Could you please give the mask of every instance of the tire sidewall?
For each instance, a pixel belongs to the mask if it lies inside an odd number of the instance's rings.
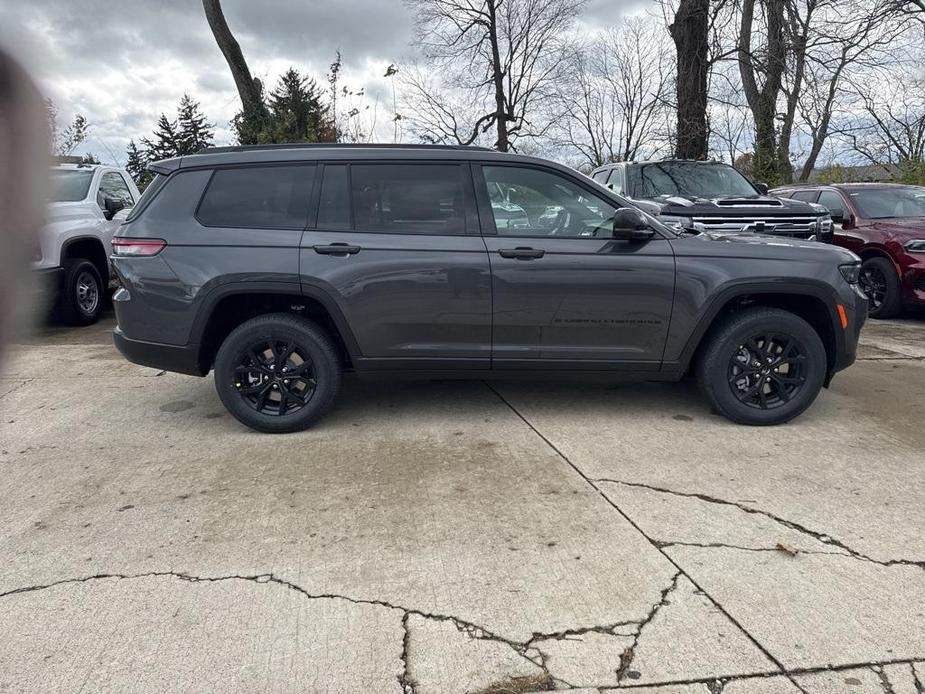
[[[216,389],[223,404],[232,415],[247,426],[264,433],[285,433],[304,429],[323,415],[329,408],[339,390],[340,366],[332,356],[331,345],[324,340],[324,334],[316,327],[307,321],[300,325],[287,321],[274,322],[264,320],[247,323],[234,330],[222,344],[215,359],[214,374]],[[256,411],[246,403],[234,384],[234,369],[240,362],[248,348],[262,340],[290,340],[307,353],[313,362],[316,384],[315,392],[307,405],[297,411],[282,415],[263,414]]]
[[[862,262],[862,273],[865,267],[877,266],[883,272],[887,287],[887,293],[880,307],[875,309],[871,307],[868,313],[869,317],[876,319],[881,319],[895,317],[901,310],[901,288],[899,279],[894,270],[892,261],[882,257],[874,257]]]
[[[827,357],[823,343],[813,328],[800,318],[783,312],[773,317],[757,317],[753,320],[741,323],[734,329],[723,334],[704,376],[713,399],[723,415],[738,423],[754,425],[771,425],[789,421],[803,412],[813,403],[825,381],[827,369]],[[806,381],[797,395],[789,403],[767,410],[753,408],[739,401],[729,383],[728,374],[729,362],[740,344],[763,332],[773,332],[797,340],[808,360],[804,366],[807,370]]]
[[[86,326],[96,323],[102,310],[102,305],[104,298],[104,293],[100,274],[96,267],[91,261],[83,259],[73,261],[69,261],[66,267],[64,282],[59,299],[61,314],[65,322],[73,325]],[[95,309],[92,313],[86,312],[78,301],[77,288],[78,279],[83,273],[87,273],[96,283],[98,300]]]

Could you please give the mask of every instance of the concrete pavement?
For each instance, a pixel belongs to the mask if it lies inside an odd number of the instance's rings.
[[[737,427],[711,413],[690,384],[572,385],[438,382],[369,384],[348,380],[336,411],[308,433],[278,437],[250,433],[223,411],[210,380],[176,376],[128,364],[112,349],[106,323],[86,329],[49,329],[15,348],[0,380],[0,589],[0,691],[114,691],[513,692],[615,688],[657,694],[855,693],[922,694],[925,681],[925,431],[919,415],[925,392],[925,321],[869,322],[860,360],[798,421],[773,429]]]

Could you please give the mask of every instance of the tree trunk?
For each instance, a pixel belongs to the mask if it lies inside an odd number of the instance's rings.
[[[763,0],[767,14],[767,61],[765,65],[756,66],[751,43],[754,19],[755,0],[743,0],[738,51],[739,69],[745,95],[755,123],[755,136],[753,170],[756,178],[773,186],[781,183],[782,175],[775,128],[776,106],[783,83],[783,73],[786,66],[786,44],[783,31],[785,4],[786,0]],[[756,72],[762,72],[765,78],[764,83],[759,90],[756,77]]]
[[[709,149],[707,119],[707,80],[709,64],[708,24],[709,0],[680,0],[679,6],[669,30],[675,44],[677,55],[677,78],[676,83],[677,105],[677,132],[676,157],[683,159],[703,160],[707,158]]]
[[[225,19],[219,0],[203,0],[203,6],[207,20],[217,43],[231,71],[242,104],[242,108],[245,114],[257,112],[263,108],[262,95],[262,88],[259,80],[253,78],[239,45],[230,30]]]
[[[504,90],[504,76],[500,61],[500,55],[497,26],[497,4],[494,0],[490,0],[487,4],[489,15],[489,39],[492,56],[492,73],[495,95],[497,138],[496,147],[498,151],[507,152],[510,148],[506,102]]]

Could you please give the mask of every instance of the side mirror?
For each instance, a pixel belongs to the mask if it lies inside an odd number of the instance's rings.
[[[614,215],[613,220],[613,238],[618,240],[635,241],[644,241],[649,239],[653,236],[654,232],[643,213],[633,207],[619,208]]]
[[[769,187],[768,184],[761,182],[757,182],[753,185],[761,195],[767,195],[769,191]]]
[[[844,223],[845,217],[844,210],[830,210],[830,215],[833,222],[840,224]]]
[[[125,201],[109,197],[104,197],[104,215],[107,220],[112,220],[112,219],[116,213],[125,208]]]

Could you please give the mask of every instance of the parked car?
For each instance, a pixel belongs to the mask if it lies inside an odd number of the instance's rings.
[[[644,214],[618,195],[569,168],[539,159],[469,147],[292,145],[218,148],[152,165],[157,177],[113,241],[113,263],[122,285],[113,298],[118,324],[113,337],[122,354],[135,363],[201,376],[214,369],[216,389],[226,408],[243,423],[260,431],[285,432],[307,427],[332,407],[345,369],[364,377],[422,375],[435,378],[548,377],[554,373],[606,379],[676,380],[693,371],[712,406],[731,420],[749,424],[779,424],[803,413],[834,374],[852,364],[868,305],[856,282],[861,263],[853,253],[830,245],[741,234],[720,236],[681,233]],[[492,202],[491,190],[516,191],[527,218],[525,226],[510,226]],[[538,219],[551,206],[565,211],[551,229]]]
[[[678,230],[682,229],[713,233],[738,233],[747,232],[826,242],[832,241],[832,221],[823,207],[805,202],[779,199],[768,195],[767,185],[752,182],[732,166],[716,161],[661,160],[644,162],[621,162],[602,166],[592,172],[593,179],[632,201],[658,205],[658,216],[662,221]]]
[[[39,283],[43,296],[42,303],[53,308],[56,317],[71,325],[88,325],[97,321],[110,280],[109,248],[114,231],[125,218],[140,195],[131,177],[119,168],[80,164],[62,164],[50,168],[50,199],[47,206],[46,223],[41,229],[31,268],[39,275]]]
[[[900,315],[906,307],[925,306],[925,187],[905,185],[852,183],[831,185],[811,185],[776,189],[775,193],[789,198],[822,204],[828,209],[835,224],[835,243],[856,253],[863,261],[859,285],[868,297],[871,317],[888,318]]]

